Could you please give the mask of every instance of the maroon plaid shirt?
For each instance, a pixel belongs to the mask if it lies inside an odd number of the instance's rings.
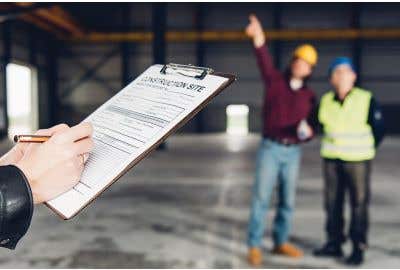
[[[258,64],[264,84],[266,92],[264,97],[263,116],[263,136],[279,140],[287,140],[292,143],[301,143],[297,136],[297,126],[302,119],[309,119],[316,104],[316,99],[312,90],[305,85],[301,89],[294,91],[290,88],[288,76],[276,69],[274,66],[272,58],[266,46],[255,49]]]

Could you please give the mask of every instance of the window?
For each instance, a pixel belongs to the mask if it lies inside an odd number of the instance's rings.
[[[248,125],[248,121],[249,107],[246,105],[241,104],[239,105],[228,105],[226,109],[227,121],[227,127],[226,131],[228,134],[239,135],[244,135],[248,133],[249,129]]]
[[[37,92],[37,84],[36,73],[34,69],[28,66],[14,63],[9,63],[6,68],[7,84],[7,114],[9,126],[8,127],[8,133],[11,139],[16,134],[30,133],[34,131],[38,128],[38,115]]]

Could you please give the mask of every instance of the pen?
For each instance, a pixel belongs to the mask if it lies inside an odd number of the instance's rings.
[[[47,141],[51,136],[35,135],[15,135],[14,138],[14,142],[19,143],[17,142],[24,143],[42,143]]]

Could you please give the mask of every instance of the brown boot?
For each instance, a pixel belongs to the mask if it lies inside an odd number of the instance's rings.
[[[248,253],[248,262],[253,266],[260,266],[262,262],[262,252],[260,248],[256,247],[250,247]]]
[[[298,258],[303,257],[303,252],[298,248],[293,245],[288,243],[285,243],[275,247],[272,252],[276,254],[282,255],[294,258]]]

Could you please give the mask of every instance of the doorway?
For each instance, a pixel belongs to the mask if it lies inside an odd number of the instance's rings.
[[[7,106],[8,128],[8,134],[11,139],[16,134],[30,134],[38,129],[38,101],[37,78],[37,74],[36,69],[28,65],[17,63],[9,63],[6,68],[7,92]]]

